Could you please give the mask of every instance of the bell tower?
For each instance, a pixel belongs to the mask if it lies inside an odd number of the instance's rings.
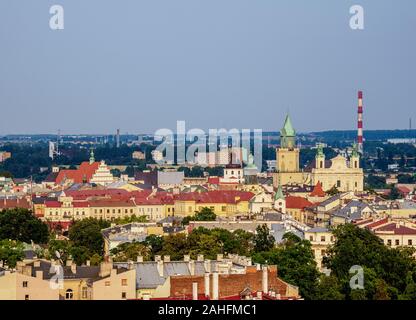
[[[276,154],[277,172],[299,172],[299,150],[296,146],[296,133],[292,125],[289,115],[287,115],[285,119],[284,125],[280,132],[280,148],[277,149]]]

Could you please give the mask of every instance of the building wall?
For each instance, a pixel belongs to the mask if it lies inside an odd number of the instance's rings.
[[[306,231],[305,234],[305,239],[311,242],[312,248],[313,253],[314,251],[314,257],[318,268],[321,272],[323,268],[322,263],[322,259],[325,255],[328,248],[328,247],[334,243],[334,238],[331,232],[310,232]]]
[[[124,272],[117,274],[117,269],[112,269],[111,276],[97,281],[93,282],[92,287],[92,300],[115,300],[136,299],[136,270],[134,269]],[[123,293],[125,293],[125,297],[123,297]]]
[[[277,171],[280,172],[299,172],[299,150],[298,148],[290,149],[282,148],[278,148],[276,152],[277,157]]]
[[[59,290],[60,295],[61,299],[68,300],[91,300],[91,289],[89,285],[88,284],[87,279],[64,279],[63,286],[63,288]],[[72,290],[72,298],[73,299],[67,298],[67,294],[68,290]]]
[[[5,275],[0,277],[0,300],[26,300],[24,299],[33,300],[59,300],[59,289],[52,289],[48,280],[44,280],[40,277],[33,277],[29,276],[16,272],[12,273],[8,272]]]

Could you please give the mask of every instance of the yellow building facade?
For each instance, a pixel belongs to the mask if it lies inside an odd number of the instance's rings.
[[[296,146],[296,133],[293,128],[289,115],[285,120],[284,126],[280,132],[281,145],[276,151],[276,171],[273,175],[273,184],[276,189],[280,185],[309,185],[313,186],[320,182],[324,191],[327,191],[334,187],[343,192],[350,192],[348,191],[359,192],[364,190],[364,175],[363,170],[360,166],[359,155],[355,147],[353,153],[349,158],[339,155],[333,158],[329,161],[326,161],[322,146],[318,146],[315,160],[307,170],[301,170],[299,157],[300,151]]]

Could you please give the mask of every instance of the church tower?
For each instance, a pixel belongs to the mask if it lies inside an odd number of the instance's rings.
[[[285,121],[284,125],[280,132],[280,148],[277,149],[277,168],[278,172],[299,172],[299,150],[296,146],[296,133],[292,125],[289,115],[287,115]]]
[[[354,144],[352,149],[352,153],[350,159],[350,168],[355,169],[359,169],[360,167],[359,162],[360,164],[360,157],[359,153],[358,146],[357,144]]]
[[[276,151],[276,171],[273,175],[273,185],[276,190],[279,185],[283,186],[291,184],[299,185],[304,183],[304,175],[300,168],[299,155],[300,151],[296,146],[296,134],[289,116],[287,114],[283,127],[280,131],[280,147]]]
[[[325,167],[325,155],[323,151],[323,147],[322,144],[319,143],[317,146],[317,152],[315,158],[315,168],[322,169],[326,168]]]

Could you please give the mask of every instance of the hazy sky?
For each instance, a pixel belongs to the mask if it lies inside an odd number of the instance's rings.
[[[373,129],[407,128],[410,116],[416,121],[416,1],[412,0],[321,0],[117,0],[0,0],[0,134],[17,133],[56,133],[59,128],[62,133],[114,133],[117,127],[124,133],[152,133],[159,128],[176,128],[176,120],[185,120],[188,128],[261,128],[265,130],[278,130],[281,126],[288,109],[295,127],[299,131],[338,129],[356,129],[357,89],[364,90],[364,128]],[[49,27],[49,7],[57,3],[64,7],[65,30],[52,31]],[[365,30],[351,30],[349,7],[355,4],[363,5],[365,12]]]

